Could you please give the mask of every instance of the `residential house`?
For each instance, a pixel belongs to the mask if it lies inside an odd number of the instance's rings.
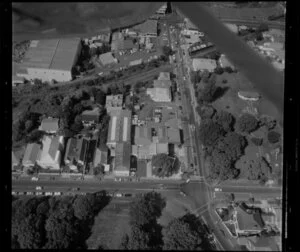
[[[236,233],[239,235],[244,234],[256,234],[260,233],[263,229],[265,225],[261,215],[260,209],[258,208],[253,209],[249,208],[244,202],[238,206],[235,210],[235,214],[234,214],[237,221]]]
[[[116,58],[115,59],[111,52],[109,52],[99,55],[99,59],[100,61],[104,66],[116,63],[118,62]]]
[[[111,151],[111,155],[115,157],[115,150],[118,142],[119,143],[126,143],[131,142],[131,111],[129,110],[113,110],[115,111],[111,111],[110,115],[111,115],[109,126],[107,144]]]
[[[192,63],[194,71],[198,71],[198,70],[202,71],[206,70],[210,72],[213,72],[217,66],[216,61],[211,59],[198,58],[194,58]]]
[[[111,51],[114,52],[114,51],[118,52],[122,51],[121,52],[129,51],[133,49],[138,49],[138,45],[135,45],[131,39],[128,39],[124,40],[118,40],[112,41],[111,47]]]
[[[147,90],[147,94],[150,95],[151,99],[155,101],[156,102],[171,102],[171,93],[169,88],[148,88]]]
[[[44,131],[48,133],[52,133],[52,134],[57,132],[59,128],[59,119],[57,118],[52,118],[51,117],[43,119],[39,128],[39,130],[40,130]]]
[[[77,164],[84,165],[86,161],[87,149],[89,140],[87,138],[83,137],[77,137],[75,138],[70,138],[67,143],[64,159],[65,164],[69,166],[72,170],[77,170]]]
[[[37,161],[38,165],[40,165],[42,168],[49,169],[59,170],[61,165],[61,153],[63,149],[64,143],[64,137],[62,136],[58,136],[52,137],[48,136],[44,136],[42,142],[42,148],[40,157]]]
[[[114,167],[114,174],[117,176],[129,176],[130,170],[131,144],[127,142],[122,142],[124,143],[118,143],[116,146],[115,152]]]
[[[123,102],[123,95],[121,94],[117,94],[119,95],[110,95],[106,96],[106,104],[105,106],[108,113],[109,113],[114,110],[122,110]]]
[[[98,107],[96,107],[92,110],[86,110],[82,112],[82,121],[85,126],[90,126],[98,123],[99,121],[100,112],[100,108]]]
[[[156,12],[156,14],[163,15],[165,15],[167,8],[167,4],[165,4],[159,8]]]
[[[33,167],[38,159],[39,159],[40,154],[41,150],[41,146],[39,144],[33,143],[29,143],[31,144],[27,144],[27,145],[22,162],[22,165],[25,167]]]
[[[170,80],[170,72],[160,72],[158,79],[159,80]]]

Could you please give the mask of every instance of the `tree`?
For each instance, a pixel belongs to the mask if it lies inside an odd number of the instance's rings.
[[[205,102],[212,102],[214,98],[215,94],[217,90],[217,88],[215,84],[215,80],[212,78],[207,81],[209,82],[205,84],[203,90],[202,88],[201,95],[200,94],[199,99]]]
[[[197,233],[190,228],[189,224],[180,219],[174,219],[168,224],[166,228],[163,229],[164,250],[195,250],[200,248],[202,241],[202,240]]]
[[[76,115],[77,115],[81,114],[84,110],[84,108],[82,104],[80,103],[76,103],[78,104],[74,105],[73,109],[73,113]]]
[[[149,245],[150,237],[149,239],[149,234],[139,227],[134,225],[131,228],[130,235],[128,236],[127,234],[123,236],[121,245],[121,249],[132,250],[143,250],[150,249]]]
[[[163,54],[167,57],[168,57],[173,54],[173,53],[172,49],[168,46],[163,46],[162,51],[163,49]]]
[[[95,96],[95,102],[101,105],[105,105],[105,95],[103,91],[99,90],[97,90],[97,92]]]
[[[276,120],[269,116],[265,116],[261,118],[260,121],[260,126],[266,126],[268,130],[271,130],[275,128],[277,123]]]
[[[258,126],[258,122],[256,118],[252,115],[248,113],[244,113],[241,117],[238,118],[237,122],[237,126],[239,130],[239,131],[247,133],[249,133],[255,130],[256,130],[257,126]]]
[[[205,120],[204,119],[200,126],[199,132],[199,136],[200,140],[204,146],[212,146],[223,136],[225,132],[224,131],[220,125],[216,123],[209,119]]]
[[[45,134],[45,132],[37,129],[33,130],[26,138],[26,142],[29,143],[35,143],[40,141]]]
[[[191,82],[194,84],[200,83],[201,80],[200,71],[191,71],[191,76],[190,74]]]
[[[279,142],[281,134],[275,131],[270,131],[269,133],[268,131],[268,135],[267,138],[268,136],[268,141],[272,144]]]
[[[214,122],[218,123],[226,132],[234,130],[233,129],[234,118],[233,115],[230,113],[222,110],[215,113],[213,118]]]
[[[33,124],[32,120],[27,120],[25,123],[25,130],[26,132],[30,132],[33,126]]]
[[[163,154],[158,154],[153,156],[152,159],[152,166],[154,167],[153,172],[156,176],[163,177],[168,177],[172,175],[177,172],[178,172],[179,168],[177,157],[175,158],[170,157],[166,154],[161,153]],[[177,163],[176,161],[177,159]]]
[[[223,67],[217,66],[214,71],[216,74],[220,75],[224,73],[224,69],[222,68]]]
[[[226,66],[224,69],[225,72],[229,73],[233,73],[233,69],[229,66]]]
[[[253,159],[247,162],[245,166],[243,166],[245,170],[246,177],[250,180],[264,180],[265,176],[266,178],[267,176],[270,171],[270,167],[266,160],[263,158],[261,157],[257,159]]]
[[[143,195],[138,195],[134,200],[130,206],[130,212],[129,210],[130,218],[130,224],[133,225],[139,226],[143,226],[151,222],[152,221],[156,221],[156,219],[160,217],[163,209],[166,205],[165,199],[161,197],[160,193],[154,192],[150,192]]]

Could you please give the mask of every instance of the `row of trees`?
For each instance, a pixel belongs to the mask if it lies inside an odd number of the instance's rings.
[[[85,242],[89,235],[93,224],[95,215],[109,202],[108,196],[99,196],[95,194],[89,194],[85,196],[81,195],[73,197],[41,197],[13,199],[12,206],[12,218],[11,245],[13,249],[86,249]]]
[[[130,221],[131,229],[130,234],[125,234],[119,249],[134,250],[142,250],[146,249],[157,250],[193,250],[195,249],[206,250],[212,249],[208,240],[208,236],[202,222],[194,215],[188,214],[178,218],[174,218],[166,227],[163,227],[157,223],[157,219],[162,215],[162,212],[166,205],[165,199],[158,193],[154,192],[151,192],[144,195],[139,195],[133,202],[130,207]]]

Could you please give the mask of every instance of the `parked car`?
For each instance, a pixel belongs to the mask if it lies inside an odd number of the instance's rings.
[[[32,177],[31,180],[34,181],[38,181],[40,179],[37,177]]]
[[[215,188],[215,190],[214,188],[215,192],[222,192],[222,189],[220,188]]]
[[[118,197],[122,197],[122,194],[120,193],[116,193],[115,196]]]
[[[187,179],[186,182],[187,183],[191,180],[189,179]]]
[[[17,195],[17,192],[13,191],[12,190],[12,195]]]
[[[59,196],[63,194],[60,192],[54,192],[54,196]]]
[[[53,192],[47,192],[46,191],[45,196],[52,196],[53,194]]]
[[[78,187],[76,188],[72,188],[72,191],[79,191],[81,189]]]
[[[44,188],[42,186],[38,186],[37,185],[36,190],[42,190]]]
[[[17,195],[24,195],[24,192],[18,192]]]
[[[126,197],[132,197],[132,194],[126,193],[123,195]]]
[[[186,194],[184,192],[180,191],[180,194],[185,197],[186,197]]]
[[[36,197],[37,196],[39,196],[43,195],[43,192],[35,192]]]
[[[26,195],[33,195],[33,192],[26,192]]]

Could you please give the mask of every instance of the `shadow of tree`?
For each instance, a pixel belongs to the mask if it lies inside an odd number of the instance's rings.
[[[212,102],[213,102],[225,95],[225,94],[229,89],[229,87],[217,87],[215,92],[213,96]]]

